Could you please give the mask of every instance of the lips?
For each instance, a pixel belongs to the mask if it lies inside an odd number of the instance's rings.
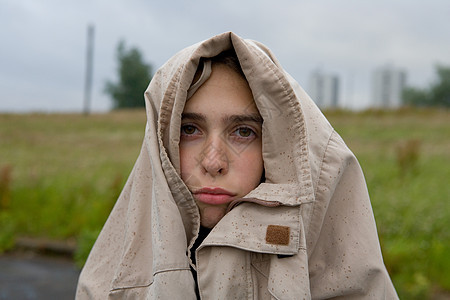
[[[224,189],[220,188],[202,188],[193,192],[194,197],[200,202],[207,204],[214,205],[219,205],[231,202],[236,195]]]

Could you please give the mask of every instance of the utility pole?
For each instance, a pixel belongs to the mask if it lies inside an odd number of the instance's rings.
[[[84,107],[83,111],[86,116],[90,113],[91,97],[92,82],[93,66],[93,62],[94,40],[94,27],[91,23],[88,27],[87,36],[87,42],[86,65],[85,82],[84,93]]]

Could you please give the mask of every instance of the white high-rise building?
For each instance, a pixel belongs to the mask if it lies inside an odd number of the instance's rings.
[[[334,108],[338,106],[339,100],[339,78],[335,75],[329,74],[325,74],[318,70],[312,72],[309,79],[308,92],[310,96],[316,103],[320,108]]]
[[[395,68],[391,65],[387,65],[382,67],[377,68],[373,73],[372,80],[372,107],[385,108],[397,108],[401,106],[403,102],[402,99],[402,94],[406,84],[406,75],[405,71]]]

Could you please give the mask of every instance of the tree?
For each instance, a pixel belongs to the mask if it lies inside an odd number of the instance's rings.
[[[437,77],[437,81],[432,84],[429,89],[421,89],[410,87],[406,88],[403,92],[403,97],[405,104],[416,106],[435,106],[450,107],[450,67],[445,67],[439,64],[436,68]]]
[[[438,81],[431,87],[430,91],[431,101],[432,105],[450,107],[450,67],[438,66],[437,65],[436,69],[438,77]]]
[[[402,94],[403,101],[406,105],[417,106],[429,106],[430,101],[429,98],[428,92],[424,89],[415,88],[411,87],[408,87],[403,90],[403,96]]]
[[[111,96],[113,101],[113,106],[115,109],[122,108],[127,108],[144,107],[145,105],[143,94],[151,79],[151,65],[144,62],[143,57],[137,48],[125,49],[125,41],[120,41],[117,48],[118,70],[118,82],[116,83],[110,81],[106,82],[105,92]]]

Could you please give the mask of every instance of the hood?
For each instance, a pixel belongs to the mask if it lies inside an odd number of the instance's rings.
[[[271,201],[278,201],[285,205],[297,205],[314,200],[311,170],[308,152],[308,138],[303,109],[287,75],[269,50],[256,42],[243,39],[232,33],[225,33],[185,49],[174,56],[157,72],[146,92],[146,99],[148,122],[147,127],[156,129],[157,135],[150,131],[146,132],[145,140],[151,140],[153,135],[158,137],[158,153],[150,153],[150,155],[158,154],[160,159],[164,163],[163,168],[167,182],[180,211],[188,240],[196,234],[198,223],[198,215],[192,197],[179,176],[180,172],[179,143],[181,115],[188,95],[188,91],[201,58],[213,57],[225,50],[234,49],[253,94],[253,98],[264,121],[262,131],[262,148],[266,181],[248,196]],[[301,91],[303,96],[310,101],[306,94]]]

